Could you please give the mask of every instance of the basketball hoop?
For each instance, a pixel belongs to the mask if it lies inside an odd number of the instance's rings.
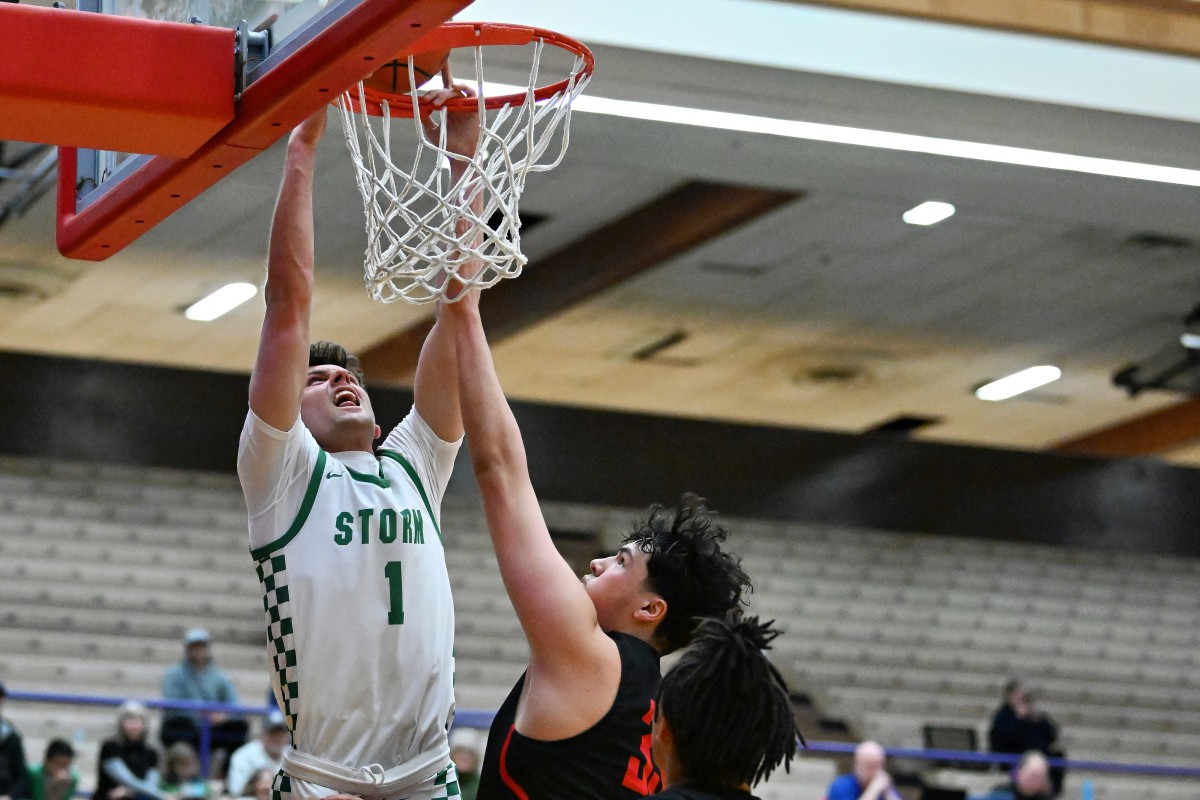
[[[463,294],[446,295],[451,275],[470,288],[488,288],[503,279],[518,276],[526,262],[520,246],[519,203],[528,174],[551,170],[560,163],[568,146],[571,106],[593,73],[594,59],[588,47],[566,36],[534,27],[486,23],[446,23],[420,42],[423,51],[398,59],[407,73],[407,88],[397,91],[382,90],[374,76],[345,93],[337,102],[366,214],[367,242],[364,261],[365,282],[372,298],[387,303],[400,299],[419,304],[442,298],[452,302]],[[473,50],[474,74],[476,97],[452,98],[437,112],[421,99],[418,87],[444,61],[446,52],[466,48]],[[496,46],[529,47],[531,62],[524,92],[485,97],[483,48]],[[420,117],[433,113],[458,113],[478,111],[481,126],[474,156],[469,158],[446,150],[446,124],[440,125],[437,143],[425,134]],[[573,59],[565,79],[538,86],[546,44],[566,52]],[[410,118],[417,143],[411,160],[393,157],[391,120]],[[452,185],[445,167],[451,159],[465,165],[461,178]],[[480,266],[469,278],[461,269],[472,262]],[[473,203],[482,198],[482,212],[473,212]]]

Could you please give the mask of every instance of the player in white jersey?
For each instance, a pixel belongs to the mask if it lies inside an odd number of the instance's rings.
[[[315,149],[326,125],[324,110],[293,130],[271,232],[264,324],[250,386],[250,409],[239,447],[238,470],[248,506],[251,550],[263,588],[274,691],[292,732],[292,743],[274,787],[276,796],[309,800],[340,792],[376,800],[399,798],[430,800],[459,794],[446,736],[453,716],[453,610],[441,539],[439,507],[462,437],[454,343],[441,324],[436,322],[422,349],[415,377],[413,410],[387,437],[376,454],[371,447],[380,434],[356,359],[331,343],[308,344],[314,261],[312,194]],[[455,114],[448,123],[450,141],[474,142],[478,123],[474,114]],[[438,105],[454,93],[442,90],[433,96]]]

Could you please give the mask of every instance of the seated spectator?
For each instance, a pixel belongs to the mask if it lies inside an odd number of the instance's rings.
[[[128,701],[121,706],[118,714],[116,736],[101,743],[98,777],[93,798],[97,800],[169,800],[159,788],[158,753],[146,743],[147,715],[145,707],[136,701]]]
[[[283,751],[290,741],[290,734],[283,714],[276,709],[268,714],[264,720],[262,732],[259,740],[249,742],[234,752],[230,758],[226,781],[227,792],[235,797],[242,796],[253,774],[259,770],[266,769],[273,775],[281,768]]]
[[[72,766],[76,753],[70,743],[60,739],[53,739],[48,744],[42,764],[31,766],[29,772],[32,790],[31,794],[32,800],[72,800],[78,786],[79,774]]]
[[[273,783],[277,772],[266,768],[258,770],[251,775],[244,788],[241,797],[252,798],[256,800],[271,800]]]
[[[997,787],[986,795],[973,797],[972,800],[1050,800],[1056,796],[1053,792],[1050,777],[1050,769],[1046,758],[1041,752],[1029,751],[1024,755],[1014,771],[1013,779],[1010,783]]]
[[[989,745],[992,752],[999,753],[1021,754],[1031,750],[1048,753],[1058,738],[1057,728],[1049,717],[1035,708],[1033,696],[1020,681],[1013,679],[1006,685],[1004,704],[994,713],[989,731]]]
[[[165,765],[159,785],[160,792],[178,800],[201,800],[209,795],[207,783],[201,773],[201,764],[197,753],[187,742],[179,741],[169,747],[164,758]]]
[[[31,787],[26,763],[22,737],[15,727],[7,720],[0,716],[0,800],[29,800],[31,796]],[[5,687],[0,683],[0,710],[6,695]]]
[[[878,743],[871,741],[864,741],[855,748],[852,773],[840,776],[831,783],[826,795],[826,800],[901,800],[894,787],[891,777],[885,769],[885,751]]]
[[[1065,753],[1058,745],[1058,728],[1046,714],[1035,707],[1033,694],[1017,679],[1011,679],[1006,686],[1004,703],[993,715],[988,735],[990,750],[995,753],[1020,754],[1036,751],[1048,756],[1061,756]],[[1051,769],[1051,780],[1055,795],[1060,792],[1064,775],[1061,768]]]
[[[750,790],[781,765],[789,770],[799,736],[785,680],[764,653],[777,635],[769,623],[760,625],[757,618],[743,618],[731,611],[724,619],[710,618],[700,622],[691,644],[677,663],[662,679],[653,705],[652,752],[666,790],[655,796],[673,800],[755,800]]]
[[[185,657],[165,673],[162,683],[162,692],[164,699],[236,705],[239,701],[236,689],[227,676],[211,658],[209,634],[204,629],[196,628],[188,631],[184,640]],[[214,763],[225,764],[230,754],[247,742],[248,726],[246,722],[222,712],[209,711],[202,714],[212,727],[210,736],[211,748],[214,754],[220,753]],[[198,752],[200,748],[200,713],[181,710],[171,710],[164,713],[161,740],[165,748],[179,741],[185,741]],[[224,774],[224,769],[218,768],[214,771],[219,778]]]

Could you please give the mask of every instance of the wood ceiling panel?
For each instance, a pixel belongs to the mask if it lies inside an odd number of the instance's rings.
[[[1108,457],[1156,454],[1188,446],[1200,440],[1200,399],[1190,399],[1147,414],[1130,418],[1101,430],[1093,431],[1059,443],[1056,449],[1067,453]]]
[[[595,231],[559,251],[527,266],[519,279],[499,283],[481,295],[480,305],[485,327],[493,344],[691,249],[798,198],[799,193],[690,181]],[[420,346],[433,323],[427,319],[361,354],[364,369],[383,382],[401,382],[411,380]]]
[[[808,4],[833,6],[865,11],[917,17],[945,22],[1054,36],[1155,51],[1191,55],[1200,55],[1200,8],[1188,0],[1006,0],[999,2],[992,0],[791,0]]]

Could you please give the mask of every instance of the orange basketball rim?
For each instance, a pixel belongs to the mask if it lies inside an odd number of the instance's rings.
[[[562,49],[581,59],[583,68],[557,82],[531,88],[534,102],[545,101],[566,90],[572,84],[585,81],[594,73],[595,59],[590,49],[574,38],[546,29],[515,24],[474,22],[449,22],[420,39],[421,52],[410,54],[414,62],[419,62],[422,55],[430,53],[439,54],[458,49],[494,46],[525,46],[539,41]],[[393,117],[410,117],[414,114],[410,91],[389,92],[365,82],[360,96],[365,99],[365,112],[373,116],[382,116],[383,102],[387,103]],[[489,110],[496,110],[506,106],[516,106],[529,101],[528,92],[484,97],[484,107]],[[446,110],[452,112],[474,111],[479,108],[476,100],[469,97],[452,98],[443,105]],[[359,95],[352,90],[347,94],[354,110],[359,111]],[[423,115],[428,106],[419,101],[418,107]]]

